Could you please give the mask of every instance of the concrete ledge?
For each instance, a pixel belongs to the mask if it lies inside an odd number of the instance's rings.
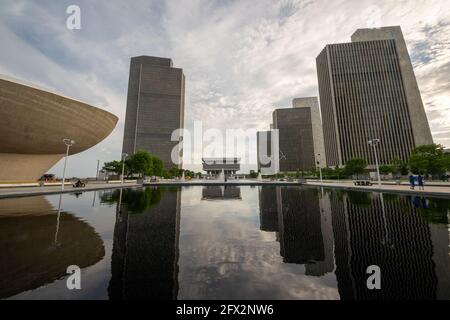
[[[0,189],[3,188],[12,188],[29,187],[39,187],[39,183],[16,183],[12,184],[0,184]]]
[[[58,187],[38,187],[6,188],[0,189],[0,199],[9,198],[27,197],[41,195],[48,195],[64,193],[80,193],[101,190],[127,188],[132,188],[146,186],[160,187],[165,186],[172,186],[176,187],[185,186],[294,186],[321,187],[329,189],[341,189],[364,192],[376,192],[400,194],[418,196],[426,196],[446,198],[450,198],[450,187],[426,186],[427,190],[423,191],[415,190],[410,190],[408,186],[390,185],[382,185],[381,188],[377,186],[355,186],[350,183],[330,183],[310,182],[304,183],[296,181],[292,182],[284,181],[238,181],[173,181],[147,182],[142,185],[135,182],[122,184],[118,183],[91,184],[84,188],[75,188],[69,187],[63,191]]]
[[[0,190],[0,199],[13,198],[26,197],[44,195],[60,194],[73,193],[81,193],[93,191],[113,189],[129,188],[139,187],[143,185],[125,183],[124,185],[118,184],[105,184],[98,186],[93,186],[82,188],[70,188],[63,190],[59,188],[55,189],[55,188],[46,190],[46,187],[40,187],[21,190],[14,190],[10,192],[3,192],[6,190]]]
[[[343,184],[322,183],[318,182],[316,183],[312,182],[308,182],[305,186],[318,187],[322,187],[328,189],[342,189],[354,191],[365,192],[391,193],[398,194],[418,196],[426,196],[444,198],[450,198],[450,188],[446,186],[445,187],[431,186],[425,187],[429,189],[422,191],[415,189],[417,190],[410,190],[408,186],[404,185],[383,185],[379,188],[377,185],[369,186],[355,186],[349,183],[347,184],[341,183]]]
[[[142,184],[145,186],[260,186],[264,185],[287,186],[300,186],[305,184],[299,182],[292,182],[270,181],[229,181],[225,182],[213,181],[173,181],[175,182],[169,181],[163,181],[159,182],[149,182]]]

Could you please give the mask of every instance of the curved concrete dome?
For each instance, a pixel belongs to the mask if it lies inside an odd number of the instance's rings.
[[[70,149],[70,154],[75,154],[90,148],[105,139],[114,129],[118,119],[115,115],[84,103],[14,80],[0,76],[0,181],[36,180],[65,155],[66,147],[61,140],[68,138],[76,142]],[[11,168],[11,161],[16,163],[17,168]]]

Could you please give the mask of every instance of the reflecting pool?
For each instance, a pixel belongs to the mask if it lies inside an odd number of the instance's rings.
[[[450,199],[335,190],[306,187],[193,186],[178,188],[155,188],[115,190],[0,200],[0,299],[450,299],[450,274],[449,235]],[[67,290],[67,267],[73,265],[81,267],[81,290]],[[368,266],[380,267],[381,290],[368,290]]]

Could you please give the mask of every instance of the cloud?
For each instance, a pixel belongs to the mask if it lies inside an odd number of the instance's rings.
[[[207,0],[173,1],[78,1],[82,16],[82,30],[69,31],[65,26],[66,9],[73,1],[22,1],[4,0],[0,14],[0,38],[2,45],[0,56],[0,72],[30,81],[103,108],[119,116],[120,120],[114,133],[98,146],[74,157],[72,161],[83,164],[76,167],[69,166],[69,175],[94,175],[97,158],[104,161],[119,158],[121,152],[130,56],[145,55],[172,57],[176,67],[182,67],[186,75],[186,128],[191,128],[194,122],[202,119],[205,129],[213,127],[222,130],[229,128],[268,128],[273,110],[277,107],[288,107],[294,97],[318,95],[315,58],[327,43],[350,42],[350,36],[357,28],[370,27],[377,23],[381,25],[401,25],[410,51],[432,131],[441,132],[450,125],[450,31],[449,2],[445,0],[387,1],[332,1],[271,0],[211,1]],[[446,133],[434,135],[436,142],[450,146],[449,137]],[[256,150],[252,150],[252,159],[256,160]],[[52,170],[57,173],[61,165]]]

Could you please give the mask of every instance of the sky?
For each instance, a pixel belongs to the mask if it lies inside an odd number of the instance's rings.
[[[95,147],[69,158],[67,176],[96,176],[97,160],[102,163],[120,158],[123,136],[130,57],[147,55],[172,58],[175,67],[183,68],[186,78],[185,128],[192,130],[195,122],[202,122],[203,129],[216,129],[222,132],[227,129],[257,130],[270,128],[273,109],[290,107],[293,98],[318,95],[315,59],[326,44],[348,42],[356,29],[361,28],[401,25],[410,53],[435,142],[450,148],[450,0],[337,0],[333,1],[317,0],[191,0],[175,1],[57,0],[0,0],[0,73],[27,81],[104,109],[118,116],[120,121],[109,137]],[[69,30],[65,24],[69,16],[66,11],[70,5],[78,5],[81,11],[81,30]],[[251,139],[248,157],[253,164],[242,169],[256,168],[256,137]],[[50,172],[62,175],[62,160]],[[201,166],[193,164],[185,167],[198,171]]]

